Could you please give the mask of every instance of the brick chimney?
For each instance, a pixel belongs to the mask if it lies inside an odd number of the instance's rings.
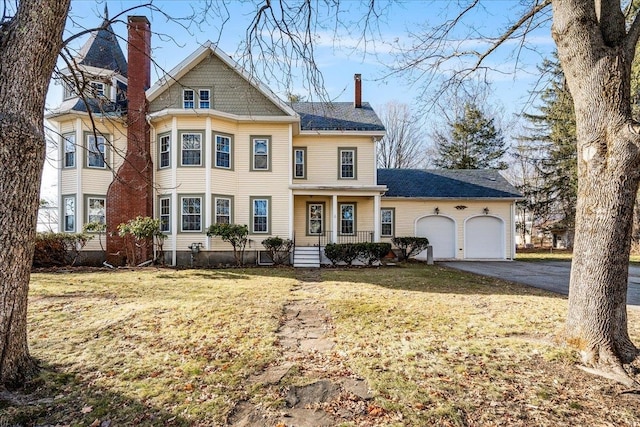
[[[145,93],[150,86],[151,69],[150,54],[151,31],[149,22],[145,16],[128,16],[128,34],[127,143],[126,154],[123,162],[116,173],[107,193],[106,211],[107,227],[107,260],[114,265],[122,265],[127,255],[123,240],[118,235],[118,225],[140,216],[153,216],[153,197],[152,190],[153,168],[150,152],[150,129],[147,120],[148,104]],[[152,248],[150,244],[135,255],[137,261],[142,262],[152,258]]]
[[[355,88],[354,107],[357,108],[361,108],[362,106],[362,95],[361,78],[361,74],[355,74],[354,77],[355,84]]]

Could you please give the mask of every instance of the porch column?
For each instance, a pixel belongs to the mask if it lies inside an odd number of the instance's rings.
[[[380,242],[380,233],[381,227],[380,222],[381,220],[380,215],[381,195],[375,195],[374,198],[374,216],[373,214],[374,222],[373,220],[374,226],[374,230],[373,234],[374,238],[374,242]]]
[[[338,207],[337,196],[335,193],[332,197],[332,234],[331,239],[332,237],[332,243],[337,243],[338,241]]]

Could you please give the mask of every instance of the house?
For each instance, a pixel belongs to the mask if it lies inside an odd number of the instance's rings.
[[[262,240],[273,235],[294,240],[297,254],[310,247],[313,254],[329,242],[388,241],[394,236],[426,236],[433,242],[436,259],[511,259],[514,255],[514,203],[520,196],[498,173],[489,171],[376,170],[376,145],[386,131],[372,107],[362,100],[361,75],[354,75],[354,102],[328,104],[313,102],[285,103],[210,42],[204,44],[151,86],[150,77],[150,24],[144,16],[131,16],[128,20],[128,62],[107,23],[89,39],[76,59],[77,68],[64,70],[64,99],[60,107],[46,117],[57,127],[60,138],[59,204],[60,231],[79,232],[87,222],[95,221],[107,224],[107,257],[110,263],[123,262],[123,243],[116,231],[118,225],[139,215],[159,218],[165,235],[164,256],[169,265],[189,265],[193,248],[200,266],[233,262],[230,244],[205,234],[210,223],[248,224],[250,240],[245,259],[249,263],[261,262]],[[84,248],[86,261],[102,262],[97,238]],[[87,82],[80,92],[67,83],[75,80]],[[320,265],[316,254],[310,265]]]

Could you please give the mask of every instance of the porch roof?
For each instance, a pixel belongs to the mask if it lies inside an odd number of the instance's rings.
[[[349,196],[376,196],[384,194],[389,189],[384,185],[363,185],[359,186],[355,185],[325,185],[303,184],[294,184],[289,186],[294,195],[328,195]]]

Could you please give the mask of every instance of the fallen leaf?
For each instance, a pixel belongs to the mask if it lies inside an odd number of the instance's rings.
[[[85,414],[89,413],[93,411],[93,408],[90,406],[84,406],[81,411],[84,415]]]

